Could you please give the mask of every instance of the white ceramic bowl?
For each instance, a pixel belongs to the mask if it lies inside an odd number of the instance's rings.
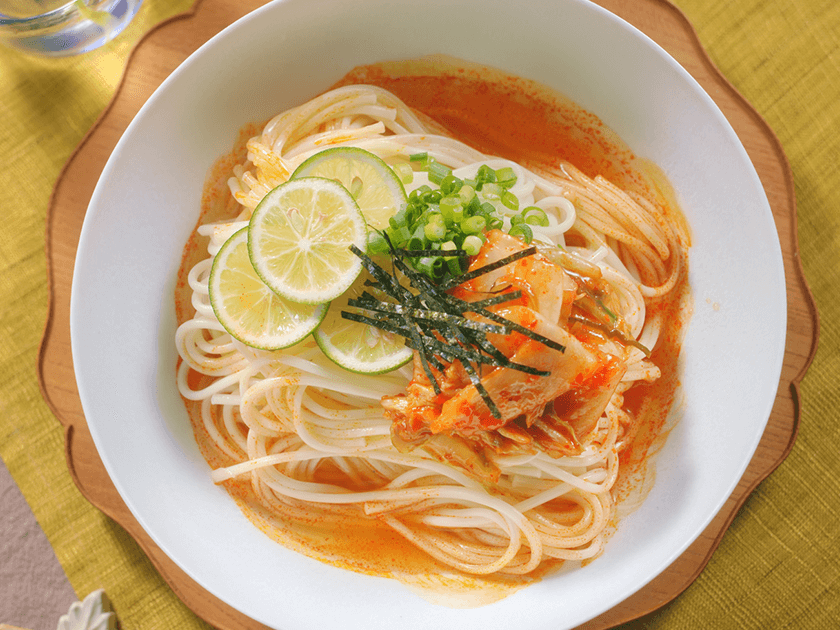
[[[582,0],[426,0],[422,3],[385,0],[287,0],[269,4],[220,33],[182,64],[152,96],[128,128],[105,167],[86,216],[76,262],[70,313],[75,372],[86,418],[106,468],[129,508],[158,545],[200,585],[248,616],[275,628],[431,628],[562,628],[575,626],[614,606],[660,573],[699,535],[733,491],[762,435],[775,395],[783,357],[786,314],[784,272],[774,223],[761,184],[740,142],[712,100],[678,64],[647,37],[609,13]],[[314,561],[278,546],[248,522],[222,488],[212,485],[174,382],[175,366],[173,288],[183,246],[195,223],[205,174],[215,159],[230,148],[239,128],[312,98],[357,64],[416,57],[438,52],[495,67],[552,86],[601,118],[640,155],[654,160],[671,179],[694,234],[690,277],[696,309],[684,343],[680,419],[657,459],[657,482],[642,508],[623,520],[602,557],[582,569],[557,574],[496,604],[472,610],[454,610],[428,604],[395,581],[355,574]]]

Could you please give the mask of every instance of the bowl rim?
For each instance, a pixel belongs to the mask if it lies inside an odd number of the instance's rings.
[[[273,2],[258,9],[225,29],[205,43],[165,80],[150,98],[130,124],[114,151],[111,158],[103,171],[102,177],[91,199],[90,207],[93,212],[89,212],[90,217],[96,217],[96,208],[101,207],[103,197],[106,193],[100,187],[112,174],[113,167],[119,160],[121,154],[125,148],[123,142],[127,142],[137,133],[137,128],[141,128],[147,112],[154,109],[156,103],[160,96],[170,90],[171,85],[184,80],[180,78],[186,73],[190,73],[190,69],[203,54],[207,50],[217,46],[219,41],[223,41],[230,37],[234,37],[239,29],[243,29],[249,22],[264,18],[267,13],[277,10],[276,7],[285,5],[298,4],[288,0],[282,0],[278,2]],[[610,19],[619,21],[623,28],[630,29],[636,37],[641,36],[651,45],[674,64],[677,71],[683,73],[701,94],[701,100],[704,96],[718,113],[725,126],[729,128],[740,147],[740,141],[731,129],[722,114],[712,100],[685,70],[680,67],[667,53],[645,35],[613,14],[598,6],[582,0],[567,0],[567,4],[589,5]],[[738,482],[755,450],[764,429],[763,425],[755,438],[751,450],[745,460],[738,476],[731,482],[729,490],[720,500],[711,512],[707,520],[694,533],[681,549],[675,549],[671,555],[663,564],[660,570],[650,577],[645,583],[657,575],[684,551],[688,546],[701,532],[718,511]],[[90,426],[93,437],[98,449],[103,456],[103,462],[111,477],[129,508],[144,528],[162,549],[167,550],[167,545],[156,537],[154,531],[150,531],[141,515],[137,513],[131,501],[127,499],[125,492],[112,472],[113,463],[110,459],[109,452],[103,453],[100,444],[102,437],[99,433],[99,427],[95,420]],[[79,328],[83,323],[79,320],[82,315],[79,310],[78,299],[71,298],[71,338],[81,355],[85,353],[77,335]],[[90,225],[86,217],[79,243],[79,251],[84,257],[91,231]],[[79,393],[82,400],[83,408],[87,408],[91,403],[85,404],[92,396],[83,383],[85,376],[79,376]],[[781,354],[778,358],[778,371],[781,372],[781,360],[784,350],[784,335],[782,335]],[[617,603],[643,586],[641,583],[637,588],[630,592],[626,592],[613,603]],[[76,271],[85,268],[77,266],[74,275],[73,285],[75,290],[77,282]],[[772,399],[768,402],[767,412],[764,417],[769,419],[769,411],[772,404]],[[183,569],[188,570],[185,566],[181,565],[173,556],[166,552]],[[74,363],[78,352],[74,351]],[[188,572],[194,580],[197,577]],[[782,267],[782,281],[784,278],[784,272]],[[576,622],[580,623],[587,620],[583,619]],[[767,211],[769,214],[769,204],[767,204]],[[201,584],[206,587],[200,580],[196,580]],[[213,594],[220,596],[219,592]],[[741,146],[741,151],[746,155]],[[758,181],[756,174],[754,179]],[[81,373],[77,369],[77,374]]]

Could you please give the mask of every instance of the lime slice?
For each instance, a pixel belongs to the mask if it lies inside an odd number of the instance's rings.
[[[248,228],[242,228],[231,236],[222,246],[214,259],[209,278],[209,297],[213,310],[222,326],[235,338],[249,346],[269,350],[284,348],[295,344],[313,331],[323,319],[328,309],[328,304],[313,305],[291,302],[274,293],[257,275],[251,263],[248,251]]]
[[[305,177],[284,183],[269,192],[255,209],[248,226],[248,245],[251,261],[259,277],[275,292],[290,300],[311,304],[327,302],[341,295],[355,280],[362,268],[361,260],[349,250],[352,244],[365,251],[367,228],[362,214],[354,199],[344,187],[332,180],[316,177]]]
[[[402,366],[412,359],[412,350],[405,345],[403,337],[386,332],[359,322],[355,322],[342,318],[341,311],[359,311],[347,305],[347,301],[360,295],[365,290],[364,281],[370,277],[364,270],[357,280],[345,294],[333,302],[324,320],[314,334],[315,341],[324,354],[334,362],[347,370],[359,373],[376,374],[387,372]]]
[[[351,193],[357,202],[369,226],[376,229],[383,229],[388,226],[388,220],[408,201],[403,184],[391,168],[377,156],[363,149],[352,147],[334,147],[320,152],[304,161],[292,174],[291,179],[308,176],[322,177],[338,181]]]

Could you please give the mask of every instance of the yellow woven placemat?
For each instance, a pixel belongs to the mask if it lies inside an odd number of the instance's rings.
[[[801,385],[801,413],[799,434],[791,454],[745,503],[702,575],[678,600],[633,626],[679,628],[840,628],[840,436],[840,330],[840,127],[840,4],[834,0],[676,0],[692,23],[715,64],[766,120],[779,138],[793,170],[798,212],[800,253],[807,281],[813,291],[821,317],[820,343],[815,359]]]
[[[82,56],[46,60],[0,48],[0,207],[0,341],[0,454],[31,507],[80,599],[97,588],[104,588],[114,604],[123,630],[135,628],[209,628],[177,599],[133,540],[118,526],[89,504],[75,488],[65,464],[63,430],[40,396],[37,378],[37,351],[46,316],[47,292],[44,246],[44,221],[51,190],[65,162],[110,100],[120,80],[130,51],[145,32],[167,17],[188,10],[194,0],[145,0],[137,16],[120,36],[101,49]]]
[[[630,627],[661,628],[828,628],[840,618],[840,474],[838,405],[840,401],[838,323],[840,276],[840,49],[840,4],[833,0],[741,0],[675,0],[692,22],[715,63],[766,119],[780,138],[793,168],[797,194],[802,262],[822,315],[821,346],[801,388],[803,405],[799,438],[788,460],[748,499],[704,573],[678,600]],[[79,596],[103,587],[115,605],[123,629],[206,627],[174,596],[130,537],[82,498],[71,481],[64,459],[62,429],[41,398],[37,383],[37,350],[46,314],[47,291],[44,252],[44,219],[51,189],[64,163],[113,95],[132,45],[156,22],[190,7],[192,0],[147,0],[128,30],[102,50],[80,57],[47,61],[0,49],[0,341],[0,454],[24,494]]]

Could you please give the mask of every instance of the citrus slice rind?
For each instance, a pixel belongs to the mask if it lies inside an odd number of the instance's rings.
[[[305,177],[286,182],[269,192],[255,209],[248,226],[248,248],[252,264],[258,275],[273,291],[290,300],[308,304],[316,304],[330,301],[343,293],[361,272],[362,262],[349,248],[354,245],[364,252],[366,245],[367,226],[358,205],[346,189],[333,180],[317,177]]]
[[[396,214],[407,201],[405,189],[399,178],[385,162],[374,154],[358,147],[333,147],[322,151],[305,160],[293,173],[290,179],[312,176],[322,177],[334,180],[343,185],[353,195],[363,214],[368,225],[375,229],[383,229],[387,227],[389,218]]]
[[[333,302],[325,318],[313,335],[318,346],[327,357],[343,368],[352,372],[368,374],[379,374],[391,371],[404,365],[412,359],[413,351],[404,344],[404,338],[364,324],[345,319],[341,315],[341,311],[359,311],[347,305],[348,299],[359,296],[365,289],[364,280],[371,277],[364,271],[354,285],[342,296]]]
[[[276,350],[294,345],[316,329],[327,313],[329,304],[310,305],[289,301],[276,294],[261,280],[252,266],[248,251],[248,228],[242,228],[226,240],[214,258],[209,277],[209,297],[214,313],[221,324],[232,336],[248,346],[265,350]]]

